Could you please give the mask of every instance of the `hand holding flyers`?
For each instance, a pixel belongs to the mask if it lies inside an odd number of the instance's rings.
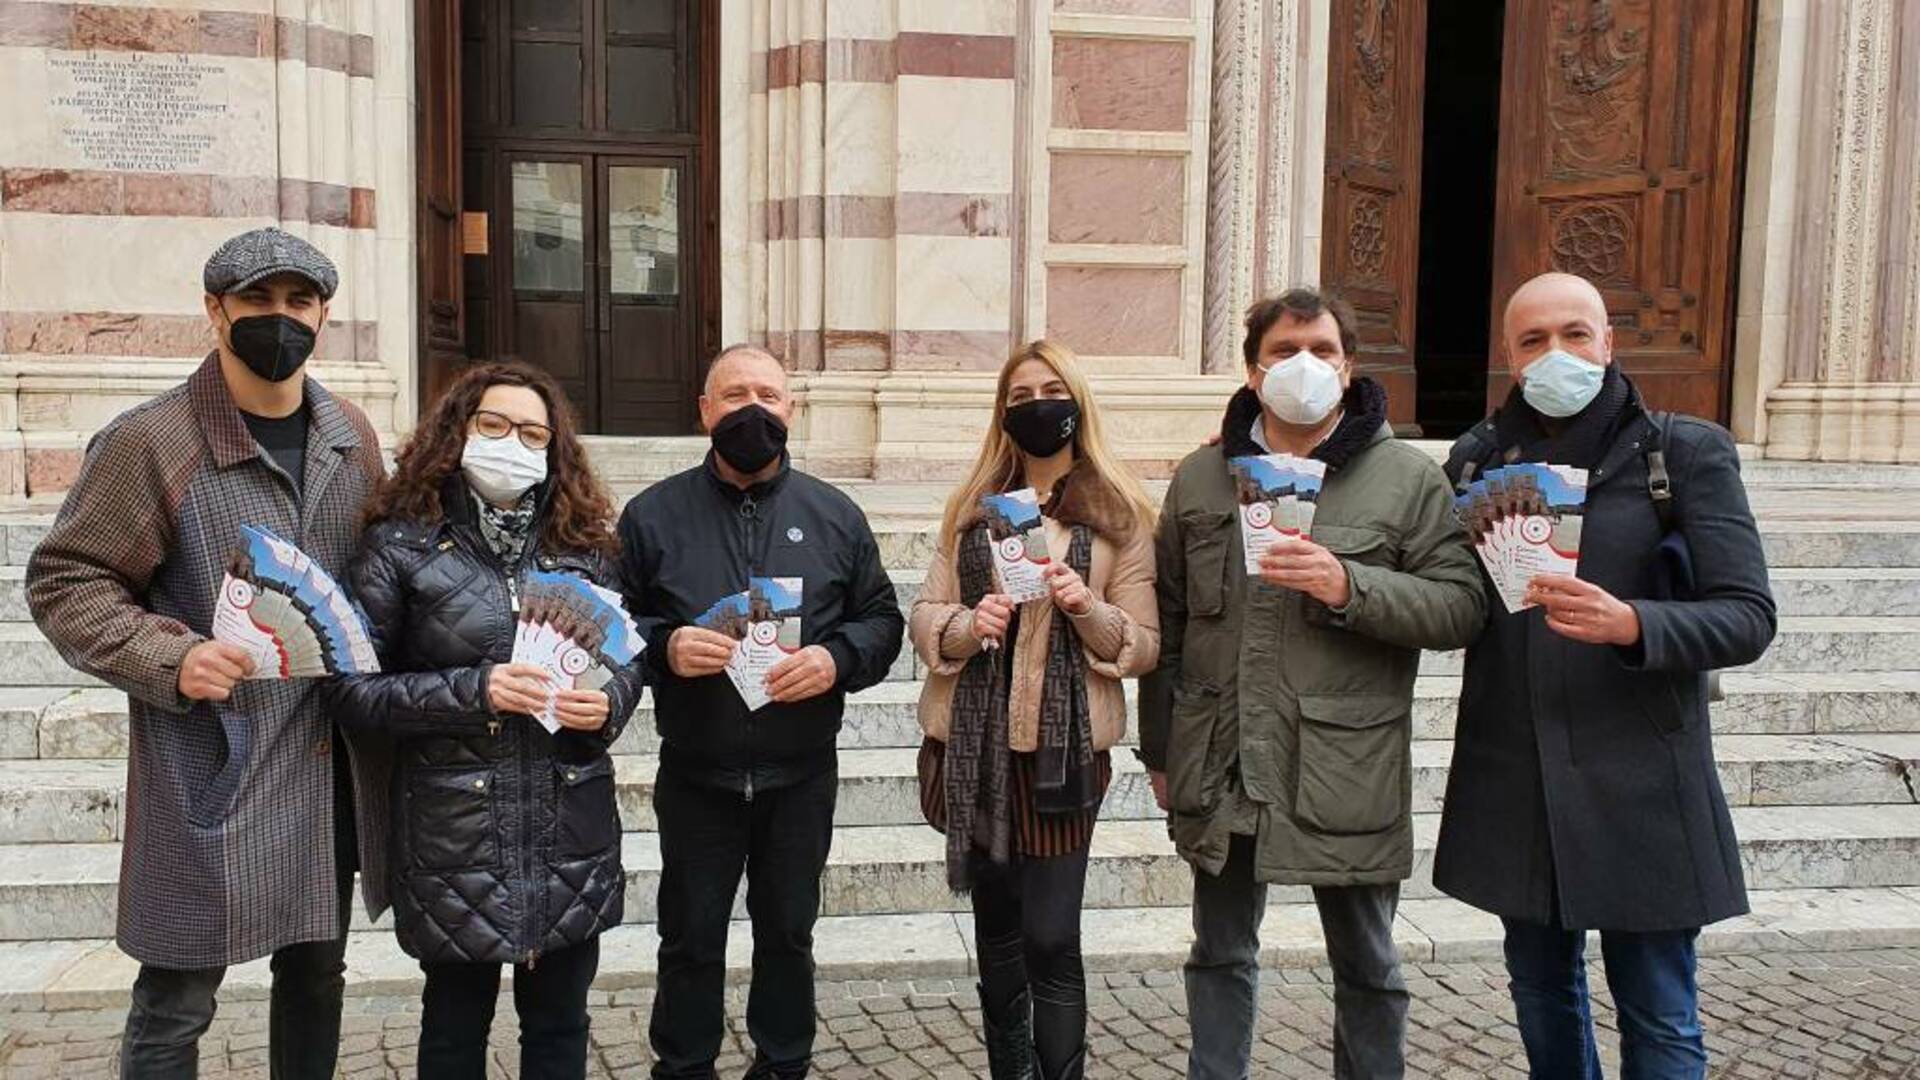
[[[770,686],[800,666],[783,663],[801,652],[802,580],[796,577],[751,577],[748,591],[720,599],[696,621],[696,627],[726,637],[735,643],[724,669],[750,711],[756,711],[776,699]],[[810,687],[819,675],[819,658],[815,656],[793,685],[782,685],[779,700],[798,700],[787,695]],[[830,656],[823,658],[829,670],[833,665]],[[705,647],[704,640],[690,643]]]
[[[1527,463],[1491,469],[1455,498],[1455,510],[1509,613],[1548,602],[1550,619],[1555,614],[1547,597],[1557,597],[1561,589],[1533,587],[1540,582],[1554,580],[1576,582],[1587,478],[1587,471],[1567,466]],[[1586,618],[1600,614],[1580,582],[1573,588],[1583,596],[1580,609]],[[1619,610],[1608,609],[1605,634],[1621,633]]]
[[[265,529],[248,526],[242,528],[242,544],[232,557],[213,611],[212,638],[245,650],[252,663],[247,679],[282,679],[379,672],[379,664],[361,615],[344,590],[306,553]]]
[[[544,673],[546,680],[539,709],[530,711],[551,733],[564,726],[593,730],[605,722],[608,704],[601,690],[612,678],[614,669],[626,666],[646,648],[619,594],[572,574],[537,571],[528,575],[522,586],[522,601],[510,668]],[[516,688],[523,697],[534,688],[529,685]]]
[[[1559,635],[1584,643],[1628,646],[1639,640],[1641,631],[1637,611],[1599,586],[1575,577],[1543,573],[1533,578],[1526,588],[1525,601],[1530,606],[1537,604],[1545,609],[1547,627]]]
[[[1283,536],[1271,545],[1260,559],[1259,577],[1270,585],[1303,593],[1333,608],[1342,608],[1349,602],[1351,585],[1345,564],[1327,549],[1303,537]]]

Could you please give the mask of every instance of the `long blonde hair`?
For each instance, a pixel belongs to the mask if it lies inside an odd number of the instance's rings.
[[[1072,442],[1076,464],[1083,462],[1133,509],[1137,528],[1152,530],[1157,511],[1133,472],[1113,453],[1104,435],[1103,422],[1090,385],[1071,350],[1047,339],[1038,339],[1014,351],[999,372],[991,418],[978,456],[968,477],[949,497],[942,520],[940,544],[950,552],[962,523],[972,516],[984,496],[1004,492],[1020,474],[1021,453],[1002,427],[1012,373],[1027,360],[1039,360],[1061,379],[1080,411],[1080,420]],[[1039,492],[1043,501],[1049,493]]]

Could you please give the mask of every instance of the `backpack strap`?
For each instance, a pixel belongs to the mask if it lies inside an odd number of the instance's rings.
[[[1456,492],[1464,495],[1476,476],[1497,455],[1498,447],[1492,437],[1495,427],[1490,419],[1470,429],[1463,438],[1471,441],[1470,447],[1465,450],[1465,455],[1455,487]]]
[[[1675,511],[1671,478],[1666,461],[1669,444],[1670,414],[1650,411],[1647,415],[1654,432],[1645,455],[1648,474],[1648,492],[1663,533],[1671,533],[1674,527]]]

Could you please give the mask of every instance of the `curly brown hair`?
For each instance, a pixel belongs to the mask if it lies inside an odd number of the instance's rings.
[[[549,481],[553,487],[542,532],[542,543],[551,550],[615,555],[618,543],[612,529],[613,507],[593,470],[581,440],[572,409],[560,387],[546,372],[520,362],[482,364],[466,369],[433,404],[397,453],[395,471],[374,494],[364,517],[368,523],[386,520],[436,521],[444,516],[440,491],[447,478],[460,472],[468,424],[488,388],[501,385],[523,387],[538,393],[546,406],[553,435],[548,451]]]

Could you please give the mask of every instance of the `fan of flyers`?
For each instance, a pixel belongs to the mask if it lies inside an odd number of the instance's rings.
[[[1235,484],[1247,574],[1258,576],[1260,559],[1282,537],[1309,538],[1326,468],[1325,462],[1282,454],[1239,456],[1231,459],[1228,465]]]
[[[360,612],[334,579],[298,547],[261,528],[243,525],[241,546],[232,554],[215,606],[212,623],[212,638],[244,648],[253,658],[253,679],[285,679],[379,672],[379,663]]]
[[[1524,600],[1529,582],[1538,574],[1574,575],[1577,571],[1587,482],[1587,470],[1559,465],[1524,463],[1491,469],[1455,496],[1455,510],[1509,613],[1532,606]]]
[[[511,662],[538,666],[550,672],[555,689],[599,689],[611,679],[614,669],[630,664],[646,647],[619,594],[569,573],[533,571],[522,581],[520,610]],[[559,724],[551,697],[545,709],[535,718],[551,732],[558,732]]]
[[[995,575],[1002,593],[1018,604],[1051,595],[1045,578],[1050,562],[1045,528],[1036,490],[1028,488],[981,498],[981,505],[991,550]]]
[[[725,670],[749,711],[757,711],[772,700],[767,689],[767,676],[773,667],[802,648],[803,579],[796,577],[751,577],[748,590],[720,599],[696,620],[696,625],[732,637],[737,644]]]

